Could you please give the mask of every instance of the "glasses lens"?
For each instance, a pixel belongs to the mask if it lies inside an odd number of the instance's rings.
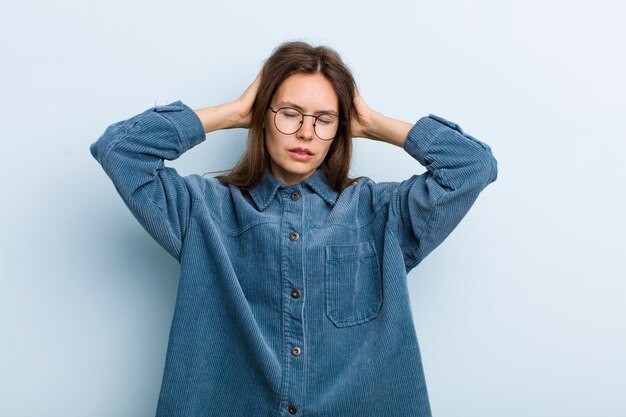
[[[284,134],[293,134],[300,128],[303,121],[303,117],[302,113],[295,109],[289,108],[280,108],[275,115],[275,121],[277,129]],[[327,140],[333,139],[336,135],[339,125],[339,120],[337,116],[330,114],[322,114],[317,119],[315,126],[315,132],[320,139]]]
[[[334,138],[336,134],[338,129],[339,123],[338,117],[330,114],[319,115],[315,127],[315,131],[319,138],[325,140],[330,140]]]
[[[297,110],[289,108],[283,108],[278,110],[275,117],[275,121],[277,129],[281,132],[285,134],[293,134],[300,128],[301,124],[303,118],[301,113]]]

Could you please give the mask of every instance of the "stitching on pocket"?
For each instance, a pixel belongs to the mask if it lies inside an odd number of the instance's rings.
[[[334,246],[332,245],[326,246],[325,251],[326,256],[325,265],[325,308],[326,314],[336,327],[344,327],[358,325],[372,320],[378,316],[382,303],[382,278],[377,253],[373,242],[364,242],[353,245]]]

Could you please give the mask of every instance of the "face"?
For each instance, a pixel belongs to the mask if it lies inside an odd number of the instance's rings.
[[[295,133],[288,135],[281,133],[274,124],[274,114],[268,107],[264,123],[266,144],[271,160],[270,164],[272,173],[278,180],[287,185],[298,184],[310,177],[323,162],[333,141],[325,141],[318,138],[314,132],[314,117],[305,117],[301,128]],[[339,101],[336,93],[331,83],[320,73],[312,74],[297,73],[290,76],[281,83],[270,102],[270,106],[275,110],[281,107],[297,105],[302,113],[317,115],[321,113],[333,112],[338,115],[339,109]]]

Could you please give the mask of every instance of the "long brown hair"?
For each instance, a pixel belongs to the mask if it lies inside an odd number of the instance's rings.
[[[342,122],[324,160],[319,168],[332,188],[339,192],[359,178],[348,178],[352,153],[351,117],[355,117],[353,100],[356,83],[350,70],[334,49],[326,46],[314,47],[303,41],[293,41],[280,44],[265,61],[261,71],[261,81],[253,105],[249,131],[247,149],[236,165],[225,175],[220,175],[215,178],[244,189],[252,188],[260,182],[264,173],[270,166],[270,157],[265,144],[265,135],[263,125],[265,113],[276,90],[287,77],[296,73],[304,73],[309,74],[320,73],[332,84],[339,100],[339,116]]]

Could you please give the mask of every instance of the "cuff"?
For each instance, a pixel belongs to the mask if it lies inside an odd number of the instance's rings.
[[[424,166],[428,165],[425,157],[432,142],[436,139],[439,134],[447,129],[447,127],[432,117],[434,115],[425,116],[418,120],[410,130],[404,142],[403,149]]]
[[[206,139],[206,135],[201,121],[197,114],[180,100],[165,105],[159,105],[152,108],[152,110],[169,120],[173,124],[176,129],[182,144],[185,148],[183,151],[189,150]]]

